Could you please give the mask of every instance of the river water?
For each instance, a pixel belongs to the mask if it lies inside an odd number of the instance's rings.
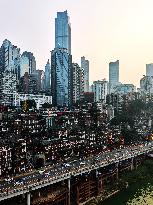
[[[114,196],[109,199],[105,200],[105,201],[100,203],[99,205],[153,205],[153,183],[148,182],[144,182],[142,183],[136,183],[130,187],[125,190],[121,192],[120,192]],[[151,180],[152,182],[152,179]]]

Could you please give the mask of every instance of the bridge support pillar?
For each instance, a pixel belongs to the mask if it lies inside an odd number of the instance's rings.
[[[71,203],[71,193],[70,195],[71,190],[70,177],[68,180],[68,205],[72,204]]]
[[[102,185],[103,187],[102,181],[102,177],[98,177],[97,180],[97,195],[99,195],[102,191]]]
[[[38,193],[39,198],[41,195],[40,190]]]
[[[131,160],[131,172],[134,168],[133,162],[134,158],[133,157]]]
[[[135,161],[135,169],[137,170],[138,165],[137,158]]]
[[[30,193],[27,193],[27,205],[30,205]]]
[[[118,181],[119,175],[119,170],[118,166],[119,168],[119,163],[117,163],[116,166],[117,167],[116,172],[116,178]]]
[[[79,193],[79,187],[77,185],[76,194],[76,204],[79,205],[79,196],[80,198]]]
[[[96,170],[96,178],[98,178],[98,170]]]

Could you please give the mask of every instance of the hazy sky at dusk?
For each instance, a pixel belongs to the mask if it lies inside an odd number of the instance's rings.
[[[54,25],[54,21],[57,11],[62,11],[67,10],[70,17],[72,32],[72,49],[73,61],[80,63],[80,57],[84,55],[90,62],[90,82],[97,79],[108,78],[108,65],[110,61],[120,60],[120,82],[129,83],[133,83],[138,86],[139,84],[139,80],[145,72],[145,64],[153,62],[153,0],[0,0],[0,45],[5,38],[7,38],[15,45],[21,48],[21,53],[25,50],[33,52],[36,58],[37,64],[37,69],[43,69],[49,57],[50,60],[50,52],[54,47],[54,37],[55,30]]]

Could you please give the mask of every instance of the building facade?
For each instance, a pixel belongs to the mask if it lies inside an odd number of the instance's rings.
[[[146,76],[153,76],[153,63],[149,64],[146,64]]]
[[[94,94],[94,102],[101,102],[106,103],[106,97],[108,93],[108,82],[104,79],[102,80],[94,81],[92,87],[92,91]]]
[[[0,74],[2,74],[4,72],[5,68],[5,49],[3,45],[0,47]]]
[[[28,93],[31,94],[38,94],[40,90],[40,80],[41,80],[38,72],[37,74],[36,72],[31,74],[28,74],[27,71],[24,75],[24,76],[21,77],[19,83],[19,90],[18,88],[19,92],[20,92],[28,94]]]
[[[51,93],[53,100],[53,105],[56,106],[69,106],[72,104],[73,92],[73,80],[72,61],[72,56],[68,53],[67,49],[61,48],[55,48],[51,53]]]
[[[81,68],[83,69],[84,75],[84,92],[89,92],[89,61],[85,59],[84,55],[82,58],[81,56]]]
[[[37,81],[37,93],[39,93],[43,90],[41,89],[42,87],[42,82],[43,70],[39,70],[39,69],[35,71],[36,72],[30,75],[35,75],[35,77]]]
[[[0,148],[0,163],[1,161],[0,168],[0,177],[7,176],[10,174],[10,170],[12,169],[12,150],[10,146],[11,145],[2,145],[1,143]]]
[[[20,76],[20,48],[17,48],[19,47],[13,45],[9,40],[5,39],[3,42],[3,43],[0,50],[0,67],[1,73],[7,72],[11,72],[11,73],[16,75],[16,79],[19,80]]]
[[[48,61],[45,67],[45,90],[46,92],[50,92],[51,90],[51,68],[49,60]]]
[[[20,77],[20,48],[17,48],[19,47],[13,45],[9,40],[5,39],[0,49],[0,102],[3,104],[8,105],[12,105],[12,99],[13,93],[17,92],[17,87]]]
[[[2,91],[0,101],[1,104],[8,105],[12,105],[13,99],[13,94],[16,93],[17,89],[17,82],[16,75],[9,71],[5,71],[3,74],[2,81],[2,86],[1,84]]]
[[[12,45],[12,44],[9,40],[5,39],[3,42],[2,46],[3,48],[1,49],[4,49],[5,55],[4,59],[5,61],[5,66],[4,71],[9,71],[15,74],[19,74],[17,73],[20,72],[20,67],[16,67],[19,66],[20,66],[20,48],[19,48],[16,46]]]
[[[21,59],[21,73],[20,71],[21,77],[24,76],[25,73],[28,73],[29,74],[30,69],[29,62],[29,58],[26,56],[22,54]]]
[[[140,93],[143,94],[153,94],[153,76],[144,76],[140,81]]]
[[[82,87],[82,74],[83,76],[82,70],[78,64],[77,63],[73,63],[72,65],[73,73],[73,103],[75,103],[79,101],[80,101],[82,94],[83,96],[81,85]]]
[[[117,85],[118,85],[119,81],[119,60],[115,61],[117,62],[110,62],[109,65],[109,93],[113,92],[113,88]]]
[[[63,11],[65,12],[57,12],[57,18],[55,18],[55,48],[65,48],[67,49],[69,54],[71,54],[71,26],[69,17],[67,11]]]
[[[44,94],[36,94],[38,95],[31,94],[27,94],[17,93],[13,95],[13,105],[15,106],[19,106],[19,107],[21,106],[21,102],[23,101],[30,100],[34,100],[36,104],[36,108],[39,109],[41,108],[44,103],[52,104],[52,98],[51,96],[47,96]]]
[[[117,85],[113,88],[113,93],[124,94],[136,92],[136,87],[132,84],[121,84],[121,83]]]
[[[30,74],[35,73],[36,69],[36,61],[34,56],[33,53],[27,51],[23,52],[23,53],[21,57],[21,70],[22,76],[26,73],[24,72],[28,72]]]

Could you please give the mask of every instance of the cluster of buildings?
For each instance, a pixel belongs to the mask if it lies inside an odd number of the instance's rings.
[[[115,113],[122,111],[123,106],[136,99],[141,99],[143,95],[150,97],[153,92],[153,64],[146,65],[146,75],[140,81],[140,87],[136,93],[136,87],[132,84],[122,84],[119,80],[119,60],[109,63],[109,80],[103,79],[95,81],[89,87],[89,62],[85,57],[81,57],[80,65],[72,60],[71,45],[71,26],[69,17],[67,11],[62,12],[57,12],[57,16],[55,20],[55,47],[51,52],[51,58],[47,62],[44,69],[41,70],[37,69],[36,60],[33,53],[28,51],[20,52],[20,48],[12,44],[9,40],[5,39],[0,48],[0,162],[0,177],[5,177],[12,174],[15,175],[44,165],[53,163],[66,158],[75,156],[82,157],[98,152],[107,146],[113,144],[116,137],[123,144],[123,139],[121,135],[121,130],[119,126],[109,127],[109,121],[114,117]],[[26,101],[34,101],[38,111],[33,110],[24,112],[20,109],[15,109],[11,107],[20,108],[22,104],[26,107]],[[147,118],[144,132],[151,127]],[[140,128],[140,118],[135,122],[138,129],[143,132]],[[98,111],[92,107],[96,103]],[[48,106],[44,107],[45,103]]]
[[[146,64],[146,75],[144,75],[142,79],[140,81],[140,87],[139,91],[142,95],[149,94],[147,95],[152,95],[153,93],[153,63],[149,64]]]
[[[1,94],[0,103],[4,105],[20,105],[20,100],[28,100],[32,98],[35,98],[37,102],[44,100],[44,95],[52,98],[46,97],[46,103],[51,104],[54,106],[70,106],[74,103],[83,98],[84,92],[89,92],[89,61],[84,58],[86,57],[81,57],[81,67],[76,63],[72,63],[71,44],[71,27],[69,17],[66,10],[63,12],[58,12],[55,21],[55,48],[51,52],[51,59],[47,61],[45,68],[41,70],[37,69],[36,60],[33,54],[28,51],[24,51],[21,55],[20,48],[12,44],[9,40],[5,39],[0,49],[0,90]],[[40,108],[39,104],[37,107]]]
[[[97,132],[92,129],[92,125],[96,122],[91,109],[80,111],[63,111],[51,109],[50,110],[42,108],[37,112],[19,112],[16,110],[11,110],[6,107],[2,106],[0,108],[0,112],[2,116],[0,120],[0,162],[1,160],[0,169],[0,178],[27,172],[35,168],[38,168],[64,160],[70,157],[84,157],[98,152],[108,143],[110,132],[107,127],[107,115],[106,111],[99,113],[97,118],[97,122],[101,128],[101,135],[100,132],[100,128]],[[119,131],[118,133],[119,137],[120,135]]]
[[[54,106],[71,106],[79,102],[87,102],[90,98],[90,101],[106,103],[106,96],[111,93],[117,93],[126,94],[130,92],[135,92],[135,86],[131,84],[123,84],[119,82],[119,59],[115,62],[110,62],[109,67],[109,80],[104,79],[95,81],[89,87],[89,61],[85,57],[81,57],[80,65],[72,60],[71,45],[71,26],[69,17],[67,11],[62,12],[57,12],[57,16],[55,19],[55,48],[51,52],[51,58],[47,62],[44,69],[40,70],[37,68],[36,61],[34,54],[28,51],[20,52],[20,48],[12,44],[9,40],[5,39],[0,48],[0,91],[1,95],[0,99],[0,103],[4,105],[11,105],[18,106],[23,99],[28,100],[32,98],[36,100],[38,109],[40,108],[45,98],[45,103],[51,104]],[[147,72],[150,77],[152,74],[152,69],[151,65],[147,65]],[[147,77],[147,80],[142,80],[141,85],[147,83],[143,81],[150,82],[152,78]]]

